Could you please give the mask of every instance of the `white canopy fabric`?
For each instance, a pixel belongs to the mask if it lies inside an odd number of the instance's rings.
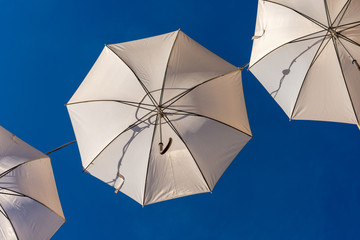
[[[0,126],[0,239],[11,240],[49,240],[65,221],[58,194],[49,157],[24,142]]]
[[[67,105],[79,147],[84,170],[137,201],[144,205],[188,195],[212,191],[216,183],[238,153],[252,137],[246,110],[241,78],[241,70],[212,53],[179,30],[166,34],[140,40],[105,46],[97,61]],[[163,144],[163,155],[159,143]]]
[[[258,11],[252,54],[249,68],[285,112],[290,119],[302,119],[341,122],[355,124],[359,124],[360,110],[360,0],[275,0],[271,1],[265,0],[258,0]]]

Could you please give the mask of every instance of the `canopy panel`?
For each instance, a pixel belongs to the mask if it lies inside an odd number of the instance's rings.
[[[258,12],[252,53],[250,63],[250,68],[266,55],[287,43],[299,38],[324,30],[323,28],[296,12],[282,5],[268,1],[258,0]],[[310,10],[314,4],[312,0],[308,0],[306,1],[296,1],[301,4],[303,2],[312,2],[308,7]],[[295,0],[290,1],[285,1],[292,5],[295,1]],[[317,11],[318,6],[316,3],[313,9]]]
[[[181,96],[178,100],[169,106],[169,110],[175,110],[186,113],[192,113],[208,117],[227,124],[251,136],[251,132],[248,119],[243,92],[241,77],[241,70],[237,70],[202,83],[185,95]]]
[[[8,216],[10,220],[11,224],[16,232],[17,237],[8,239],[32,240],[36,239],[41,240],[49,240],[54,234],[61,226],[64,222],[64,220],[52,211],[43,205],[38,202],[26,197],[20,196],[8,195],[0,194],[0,204],[3,208]],[[15,236],[12,234],[10,229],[6,229],[5,231],[8,236]],[[9,223],[5,223],[5,227],[9,227]]]
[[[186,143],[174,131],[163,119],[161,126],[164,146],[168,143],[170,136],[172,139],[172,144],[169,150],[165,154],[161,155],[159,146],[160,140],[160,126],[157,126],[152,144],[151,155],[149,161],[145,190],[145,198],[144,205],[198,193],[209,192],[210,190],[196,162],[188,148]],[[173,123],[183,121],[183,116],[172,116],[171,118]]]
[[[150,151],[151,143],[153,136],[155,125],[150,124],[146,121],[130,129],[119,136],[103,150],[101,154],[94,160],[87,170],[91,174],[115,188],[120,187],[120,191],[137,201],[138,203],[143,204],[145,180]],[[120,181],[123,180],[123,184],[121,187],[116,184]]]
[[[339,60],[345,80],[347,88],[349,92],[351,101],[355,111],[358,122],[360,119],[360,71],[354,64],[346,51],[343,47],[337,45],[337,49],[339,56]],[[356,60],[357,58],[359,63],[360,59],[360,47],[346,41],[340,40],[344,46],[352,55]]]
[[[0,212],[1,210],[0,217],[0,239],[17,239],[16,233],[11,222],[9,220],[4,209],[1,207],[1,203],[0,205]]]
[[[317,34],[316,33],[315,38],[311,37],[297,40],[280,48],[264,58],[258,63],[251,68],[252,73],[259,79],[261,79],[261,83],[270,94],[273,97],[288,116],[290,118],[301,86],[304,80],[310,66],[319,50],[321,45],[323,44],[325,32],[321,32],[321,35]]]
[[[58,197],[58,193],[56,187],[50,160],[49,157],[36,160],[31,160],[17,167],[4,176],[0,177],[0,189],[7,189],[14,192],[19,193],[36,200],[37,201],[45,206],[50,209],[60,217],[64,219],[64,217],[60,202]]]
[[[163,95],[162,103],[166,102],[180,93],[196,85],[208,80],[236,70],[237,68],[199,44],[181,31],[179,31],[171,53],[166,72],[166,76],[164,85],[165,89]]]
[[[335,23],[340,26],[350,24],[355,22],[359,23],[360,21],[359,17],[360,7],[360,2],[357,0],[349,0],[351,1],[347,1],[343,8],[341,13],[339,14],[340,16]],[[343,0],[341,0],[342,3]]]
[[[166,69],[170,53],[177,35],[178,31],[170,33],[148,38],[122,43],[109,45],[108,47],[127,65],[134,72],[137,77],[146,88],[150,92],[162,89]],[[153,96],[158,104],[160,100],[160,95]]]
[[[348,6],[348,3],[352,1],[344,0],[326,0],[327,5],[329,13],[329,17],[331,21],[331,23],[335,22],[338,23],[342,17],[341,15],[342,15],[341,13],[345,11]],[[309,6],[311,6],[310,4]]]
[[[292,11],[297,12],[297,14],[300,14],[309,19],[309,21],[315,21],[323,25],[327,25],[328,21],[325,8],[325,2],[327,1],[321,0],[287,0],[269,0],[271,1],[264,0],[266,1],[260,0],[263,1],[265,5],[266,4],[277,4],[287,8]]]
[[[1,158],[0,165],[0,174],[1,174],[14,167],[26,162],[30,160],[43,158],[48,157],[36,149],[32,147],[23,141],[13,134],[9,132],[0,126],[0,160]]]
[[[151,111],[140,108],[135,105],[133,106],[114,101],[98,101],[96,102],[90,102],[71,105],[67,105],[69,113],[74,129],[84,168],[86,168],[89,164],[110,142],[131,125],[142,119],[142,117],[151,112]],[[145,106],[143,107],[147,108],[149,107]]]
[[[124,62],[111,50],[106,45],[97,60],[86,77],[68,103],[71,104],[78,102],[92,101],[97,100],[117,100],[122,101],[139,102],[147,92],[142,87],[134,74]]]
[[[211,190],[213,189],[218,180],[236,156],[251,138],[251,137],[234,128],[213,120],[202,117],[187,115],[180,121],[174,121],[173,118],[180,117],[175,115],[170,117],[174,125],[184,140],[202,172]]]
[[[293,119],[304,119],[330,121],[339,122],[352,123],[357,124],[357,120],[355,115],[342,72],[332,40],[330,42],[321,53],[316,61],[310,69],[306,79],[305,79],[296,105],[294,110]]]

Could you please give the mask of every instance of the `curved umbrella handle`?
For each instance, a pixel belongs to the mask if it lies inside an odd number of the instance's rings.
[[[160,150],[160,154],[162,155],[166,153],[168,151],[172,144],[172,139],[170,136],[169,141],[165,148],[163,150],[163,144],[161,141],[159,144]]]

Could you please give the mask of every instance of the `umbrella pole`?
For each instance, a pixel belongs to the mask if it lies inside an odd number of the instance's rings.
[[[163,150],[162,134],[161,121],[161,115],[159,112],[158,116],[159,122],[160,137],[159,148],[160,146],[160,152],[164,151]]]
[[[45,153],[46,155],[50,155],[49,154],[61,149],[71,144],[76,142],[76,140],[74,140],[72,141],[67,143],[59,147],[54,149],[55,150],[48,151],[50,152]]]

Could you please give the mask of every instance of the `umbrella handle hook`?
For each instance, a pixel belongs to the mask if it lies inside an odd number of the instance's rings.
[[[169,141],[165,148],[163,148],[163,144],[161,141],[159,144],[160,150],[160,154],[162,155],[166,153],[168,151],[172,144],[172,139],[170,136]]]

